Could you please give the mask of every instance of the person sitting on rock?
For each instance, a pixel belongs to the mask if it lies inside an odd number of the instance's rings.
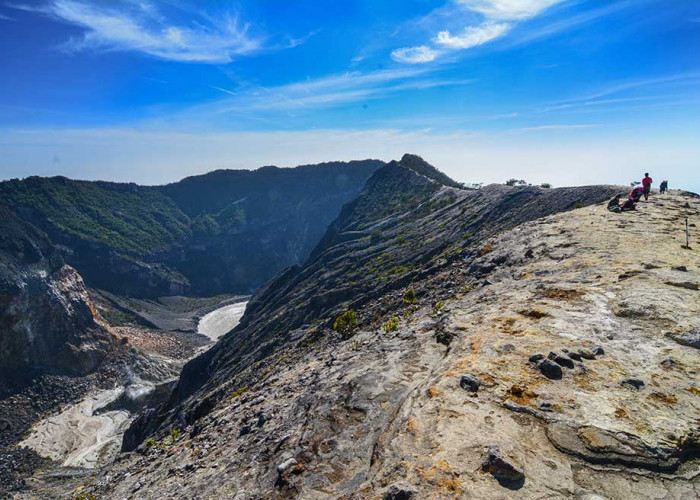
[[[607,209],[612,212],[620,212],[621,210],[620,205],[620,201],[621,195],[619,194],[615,196],[608,202]]]
[[[630,198],[620,207],[620,211],[631,211],[636,210],[636,204],[638,200],[637,200]]]
[[[644,194],[644,188],[640,186],[634,188],[630,191],[629,198],[630,200],[634,200],[634,204],[635,203],[639,202],[641,198]]]
[[[628,200],[621,206],[621,211],[631,211],[636,209],[636,203],[638,203],[643,195],[643,187],[636,187],[631,190]]]

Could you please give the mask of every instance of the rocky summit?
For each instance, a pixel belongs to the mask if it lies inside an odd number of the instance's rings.
[[[281,272],[255,292],[239,325],[207,350],[187,362],[167,398],[150,403],[126,429],[119,454],[95,468],[34,468],[16,498],[252,499],[597,498],[697,498],[700,494],[700,242],[695,224],[700,214],[700,198],[689,193],[654,194],[633,212],[613,213],[605,208],[608,199],[625,188],[606,186],[550,189],[496,185],[467,190],[418,157],[409,155],[376,169],[359,191],[342,209],[304,261]],[[686,245],[685,220],[689,219],[690,245]],[[129,337],[138,346],[145,333]]]

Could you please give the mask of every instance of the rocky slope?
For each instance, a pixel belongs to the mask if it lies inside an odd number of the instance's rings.
[[[151,298],[173,295],[209,296],[226,293],[249,293],[285,267],[304,260],[342,206],[356,195],[370,175],[384,163],[367,160],[347,163],[331,163],[286,169],[267,167],[252,171],[219,171],[186,179],[170,185],[150,187],[116,183],[76,181],[61,177],[49,178],[36,177],[0,182],[0,198],[15,217],[42,230],[60,250],[65,261],[79,271],[89,286],[125,296]]]
[[[84,375],[94,370],[105,356],[114,340],[96,313],[80,275],[65,263],[44,234],[18,218],[6,207],[0,205],[0,396],[11,391],[15,385],[33,374]]]
[[[602,187],[555,190],[493,186],[477,192],[454,189],[433,181],[400,162],[379,169],[356,200],[346,206],[308,262],[279,276],[255,296],[240,326],[186,368],[169,403],[141,417],[124,442],[126,449],[138,448],[78,487],[81,493],[124,498],[563,498],[691,498],[699,495],[698,412],[700,408],[697,345],[700,273],[699,240],[682,249],[682,220],[700,215],[699,200],[673,195],[640,204],[639,212],[611,215],[603,205],[570,209],[605,199],[615,189]],[[356,311],[356,324],[333,332],[336,318],[349,309]]]

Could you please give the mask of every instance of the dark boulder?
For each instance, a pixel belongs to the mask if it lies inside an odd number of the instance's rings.
[[[384,495],[384,500],[409,500],[417,498],[418,490],[416,487],[404,481],[394,483],[388,487]]]
[[[548,359],[545,359],[540,363],[539,368],[542,374],[549,378],[549,379],[558,380],[562,378],[562,369],[559,365]]]
[[[624,379],[621,383],[622,386],[626,386],[632,388],[636,390],[640,390],[641,388],[645,386],[645,384],[642,380],[631,378],[626,378],[628,379]]]
[[[474,376],[470,375],[463,375],[460,379],[460,387],[465,390],[474,393],[478,392],[479,389],[483,382],[478,378]]]
[[[570,369],[574,369],[574,364],[572,358],[565,357],[553,352],[549,352],[548,359],[553,361],[559,365]]]
[[[495,445],[490,447],[482,464],[482,470],[492,475],[501,485],[510,489],[519,489],[524,485],[525,477],[524,472],[511,463],[501,452],[498,446]]]

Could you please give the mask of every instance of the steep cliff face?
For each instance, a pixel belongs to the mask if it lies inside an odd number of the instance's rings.
[[[7,207],[0,207],[0,393],[34,374],[45,373],[73,375],[84,375],[94,370],[108,352],[112,338],[98,319],[80,275],[65,263],[44,234],[18,218]]]
[[[128,184],[76,181],[64,178],[32,178],[0,182],[0,195],[17,217],[41,229],[60,248],[65,261],[78,270],[89,286],[132,297],[154,297],[185,294],[207,296],[223,293],[248,293],[260,286],[281,269],[304,260],[342,206],[356,195],[370,175],[384,163],[368,160],[348,163],[333,163],[286,169],[267,167],[254,171],[218,171],[184,180],[167,186],[147,187]]]

